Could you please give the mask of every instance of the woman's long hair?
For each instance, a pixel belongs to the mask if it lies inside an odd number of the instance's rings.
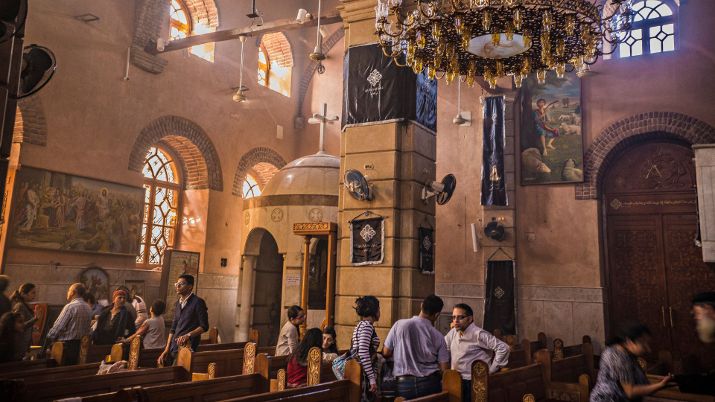
[[[310,328],[306,333],[303,339],[296,348],[293,353],[293,357],[297,359],[298,363],[305,365],[307,360],[308,354],[310,349],[314,347],[321,348],[322,346],[322,331],[318,328]]]
[[[25,303],[25,302],[22,296],[27,294],[31,291],[36,287],[33,283],[23,283],[18,289],[14,291],[10,298],[13,304],[20,302]]]

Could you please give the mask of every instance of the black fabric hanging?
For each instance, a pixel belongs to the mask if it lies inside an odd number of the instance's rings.
[[[384,217],[380,217],[350,221],[351,230],[350,244],[350,260],[353,265],[359,265],[378,264],[382,263],[384,256]]]
[[[483,156],[481,190],[481,204],[487,206],[506,206],[508,203],[504,175],[504,154],[505,138],[504,115],[504,97],[500,96],[488,97],[484,99],[483,132]]]
[[[434,273],[434,230],[430,228],[424,228],[420,227],[418,230],[419,247],[419,262],[422,273]]]
[[[344,58],[343,75],[344,76],[342,126],[398,119],[413,120],[434,131],[436,127],[437,80],[429,80],[424,74],[416,75],[410,68],[397,66],[392,59],[384,56],[380,47],[374,44],[349,48]]]
[[[484,328],[488,331],[492,332],[496,329],[500,329],[504,335],[516,335],[515,283],[514,266],[514,261],[488,261],[487,266],[486,289],[485,299]]]

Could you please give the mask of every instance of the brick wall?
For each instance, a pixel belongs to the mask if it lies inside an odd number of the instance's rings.
[[[293,58],[290,44],[284,34],[280,32],[275,32],[263,35],[261,42],[265,47],[268,53],[269,58],[271,62],[275,62],[282,67],[293,67]]]
[[[18,101],[18,107],[16,111],[16,116],[12,142],[19,143],[28,143],[38,145],[46,145],[47,141],[47,126],[41,101],[37,95],[27,97]]]
[[[185,175],[185,189],[209,189],[223,191],[222,172],[218,155],[213,144],[202,128],[192,121],[176,116],[163,116],[153,121],[141,131],[133,146],[129,159],[129,169],[140,172],[144,164],[147,151],[152,145],[161,144],[169,147],[180,157],[182,169]]]
[[[282,156],[272,149],[265,147],[258,147],[250,150],[243,155],[240,160],[234,178],[232,192],[233,195],[242,196],[242,187],[247,173],[256,173],[254,177],[261,187],[267,183],[279,169],[283,167],[286,163]],[[271,167],[276,170],[273,171]]]
[[[646,135],[650,138],[657,136],[668,138],[676,138],[684,140],[691,144],[710,143],[715,142],[715,128],[704,122],[686,115],[674,112],[650,112],[635,115],[617,122],[606,128],[589,148],[584,157],[584,183],[575,186],[575,197],[580,200],[593,199],[598,199],[598,182],[608,159],[618,152]]]

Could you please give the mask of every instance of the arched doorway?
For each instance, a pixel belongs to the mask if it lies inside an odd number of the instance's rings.
[[[258,228],[250,233],[246,243],[243,282],[241,286],[242,296],[242,312],[245,305],[250,305],[250,310],[246,311],[246,315],[250,317],[250,327],[259,331],[259,346],[276,345],[280,327],[282,307],[283,273],[283,257],[278,251],[278,246],[274,237],[267,230]],[[241,334],[245,330],[241,329]]]
[[[601,181],[604,224],[605,277],[608,288],[608,318],[611,335],[615,332],[620,324],[627,321],[640,321],[649,326],[653,336],[651,343],[655,356],[661,351],[671,351],[676,371],[703,368],[715,363],[715,351],[699,342],[694,331],[694,322],[690,313],[690,302],[694,293],[715,289],[715,270],[703,263],[701,249],[694,244],[697,231],[697,199],[693,152],[689,144],[680,141],[664,139],[653,139],[636,142],[616,155],[609,155],[610,164]]]

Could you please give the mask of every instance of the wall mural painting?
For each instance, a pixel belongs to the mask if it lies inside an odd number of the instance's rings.
[[[83,284],[89,293],[93,294],[97,302],[102,305],[107,305],[110,301],[110,292],[109,275],[105,270],[99,267],[89,267],[82,271],[79,276],[79,282]]]
[[[138,252],[144,192],[142,188],[129,186],[29,167],[23,167],[17,172],[14,203],[9,231],[9,240],[10,246],[99,253],[131,255],[135,256]]]
[[[576,183],[583,182],[583,148],[581,119],[582,113],[580,90],[580,80],[575,73],[566,73],[562,79],[558,79],[554,71],[548,71],[545,84],[538,84],[534,74],[530,75],[524,82],[520,95],[521,111],[520,149],[521,153],[521,185],[538,184]]]

